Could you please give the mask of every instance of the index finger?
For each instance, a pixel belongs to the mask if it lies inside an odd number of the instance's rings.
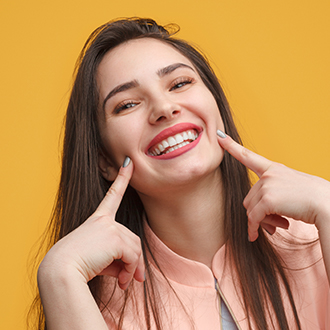
[[[103,216],[103,215],[114,216],[116,213],[126,190],[133,173],[133,167],[132,163],[129,158],[129,164],[120,168],[117,176],[115,180],[110,187],[105,196],[94,213],[94,215]]]
[[[269,160],[255,153],[236,142],[229,136],[218,130],[217,134],[220,138],[218,139],[220,146],[231,154],[235,158],[254,172],[260,178],[265,171],[271,166],[272,162]]]

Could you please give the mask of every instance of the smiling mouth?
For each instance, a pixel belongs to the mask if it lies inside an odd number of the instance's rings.
[[[167,154],[173,151],[183,147],[189,144],[194,141],[198,138],[199,134],[195,129],[191,129],[178,133],[165,139],[148,149],[148,154],[152,156],[159,156]]]

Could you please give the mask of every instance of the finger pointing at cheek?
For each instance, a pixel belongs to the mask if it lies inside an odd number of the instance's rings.
[[[276,198],[272,200],[265,194],[269,194],[270,190],[265,190],[263,186],[265,179],[269,174],[266,175],[265,172],[269,173],[271,168],[275,167],[275,163],[247,149],[218,129],[217,133],[220,146],[224,149],[240,162],[255,173],[256,173],[260,180],[253,186],[245,198],[243,204],[247,211],[248,221],[248,233],[250,241],[256,240],[258,236],[258,230],[260,226],[264,227],[269,232],[274,234],[276,227],[288,228],[288,223],[287,219],[283,218],[275,202]],[[279,191],[279,190],[273,183],[270,188]],[[275,196],[272,189],[270,196]]]
[[[220,137],[219,142],[220,146],[228,152],[235,158],[255,173],[260,178],[264,172],[265,173],[272,163],[271,161],[247,149],[233,140],[233,139],[218,129],[216,134]]]
[[[126,157],[123,165],[120,169],[117,177],[111,186],[106,195],[98,207],[94,214],[100,216],[104,215],[108,215],[114,217],[121,202],[128,185],[133,173],[133,166],[131,161],[129,157]]]

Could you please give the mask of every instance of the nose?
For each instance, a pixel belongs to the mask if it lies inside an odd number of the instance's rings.
[[[175,118],[181,113],[181,109],[180,105],[166,97],[167,96],[161,96],[156,99],[155,99],[152,106],[152,110],[151,111],[149,120],[151,124],[155,124],[159,123],[163,121],[170,120]]]

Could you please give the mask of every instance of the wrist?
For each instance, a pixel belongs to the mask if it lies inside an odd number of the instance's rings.
[[[327,229],[330,225],[330,182],[321,178],[317,178],[317,185],[314,186],[313,192],[311,192],[313,196],[310,202],[310,209],[312,210],[312,214],[314,219],[314,223],[316,227],[319,231],[325,229]]]
[[[318,201],[318,204],[316,208],[315,217],[315,222],[314,222],[316,227],[319,231],[326,230],[326,231],[330,230],[330,200],[325,200],[323,199]]]
[[[82,283],[86,284],[87,282],[80,272],[73,266],[69,263],[66,263],[63,259],[59,260],[50,256],[46,255],[46,256],[41,263],[38,269],[37,280],[39,288],[42,286],[46,286],[49,287],[53,285],[58,288],[59,286],[64,287],[71,285],[73,283]]]

